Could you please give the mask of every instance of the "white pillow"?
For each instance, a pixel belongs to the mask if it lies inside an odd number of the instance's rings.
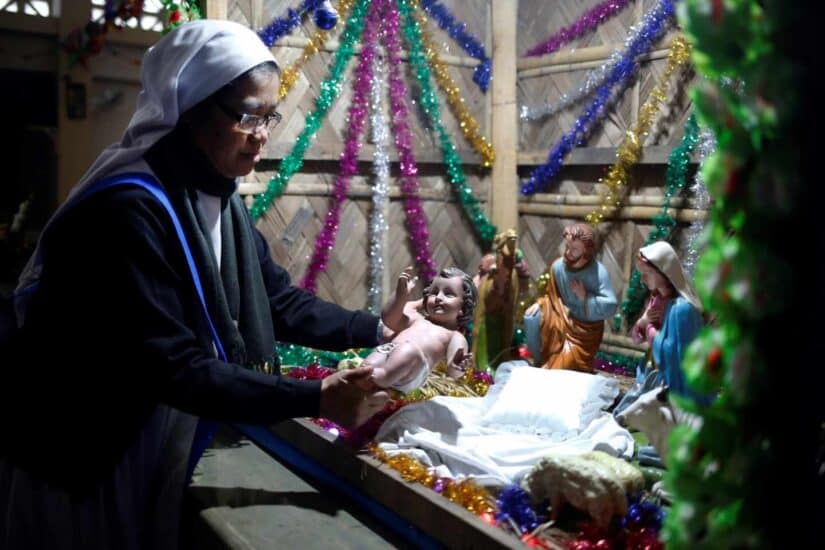
[[[577,435],[606,407],[614,401],[619,392],[619,385],[617,380],[603,376],[567,370],[553,370],[514,365],[503,385],[498,388],[493,400],[480,420],[480,425],[510,432],[536,435],[561,440]]]

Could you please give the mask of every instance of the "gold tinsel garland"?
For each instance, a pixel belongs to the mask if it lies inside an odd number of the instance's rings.
[[[460,128],[464,136],[474,149],[482,157],[482,167],[491,168],[496,158],[490,141],[479,133],[480,125],[470,113],[463,99],[460,94],[461,90],[451,76],[445,63],[441,60],[430,36],[426,29],[427,19],[417,2],[413,2],[415,9],[414,13],[421,30],[421,37],[424,47],[426,57],[430,64],[437,83],[444,93],[454,115],[459,121]]]
[[[480,378],[473,369],[468,369],[460,378],[456,379],[449,377],[442,368],[437,367],[429,375],[426,381],[414,394],[421,394],[426,399],[438,396],[465,397],[483,397],[487,392],[489,388],[489,383]]]
[[[645,103],[640,109],[636,123],[632,129],[627,131],[625,138],[617,149],[617,161],[610,169],[606,177],[599,182],[607,185],[608,189],[601,197],[601,204],[584,218],[587,222],[594,225],[602,222],[606,216],[612,215],[616,209],[620,207],[623,201],[628,180],[628,170],[639,161],[642,154],[642,144],[662,104],[667,98],[666,93],[669,79],[676,70],[688,61],[690,53],[690,46],[683,36],[679,36],[671,43],[667,66]]]
[[[330,31],[322,30],[318,30],[310,39],[299,58],[289,66],[282,71],[280,85],[277,99],[282,100],[294,86],[300,73],[301,68],[309,59],[320,51],[328,37]],[[353,0],[341,0],[336,8],[340,15],[338,22],[345,20],[352,6]]]
[[[439,493],[446,498],[491,523],[496,509],[495,500],[489,492],[470,479],[457,481],[449,478],[440,477],[434,474],[419,461],[403,453],[390,456],[375,444],[371,443],[368,448],[373,457],[397,471],[406,482],[417,482]]]

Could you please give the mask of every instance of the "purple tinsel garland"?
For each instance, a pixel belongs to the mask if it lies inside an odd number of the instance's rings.
[[[576,21],[568,26],[563,28],[549,38],[533,47],[526,52],[525,57],[539,56],[549,54],[558,50],[564,45],[592,30],[627,7],[631,0],[607,0],[587,11]]]
[[[370,10],[363,32],[362,39],[363,47],[353,83],[353,97],[349,112],[349,121],[344,149],[340,158],[340,172],[335,181],[330,208],[326,216],[324,226],[316,241],[313,255],[301,283],[302,287],[312,292],[316,290],[317,275],[326,270],[329,253],[333,248],[339,226],[341,208],[345,201],[351,178],[357,173],[358,158],[361,147],[361,138],[368,112],[370,87],[373,77],[373,64],[376,53],[376,28],[379,23],[373,15],[376,10],[375,1]]]
[[[385,41],[389,63],[389,81],[391,120],[395,144],[399,154],[401,177],[401,188],[404,199],[404,206],[406,217],[406,224],[414,250],[417,269],[420,277],[427,282],[433,279],[436,273],[433,259],[430,252],[429,235],[426,219],[418,194],[417,166],[412,146],[412,135],[409,125],[409,112],[406,101],[407,89],[402,76],[403,64],[401,57],[400,32],[400,22],[399,15],[394,3],[386,0],[375,0],[376,4],[383,6]]]

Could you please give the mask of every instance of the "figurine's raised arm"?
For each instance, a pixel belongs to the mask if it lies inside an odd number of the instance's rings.
[[[382,322],[389,328],[396,333],[400,332],[410,325],[410,318],[405,314],[404,307],[408,300],[410,294],[415,287],[418,277],[414,275],[414,269],[408,266],[400,275],[397,284],[395,295],[384,307],[382,311]]]

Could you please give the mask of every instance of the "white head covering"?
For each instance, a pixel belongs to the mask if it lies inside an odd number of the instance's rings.
[[[679,294],[701,312],[703,311],[702,305],[682,267],[678,257],[675,251],[670,244],[664,241],[657,241],[647,246],[643,247],[638,252],[647,260],[666,276]]]
[[[232,21],[204,19],[186,23],[176,28],[147,51],[143,59],[141,75],[142,89],[138,97],[136,110],[120,141],[106,148],[71,191],[67,199],[51,219],[50,223],[68,207],[83,189],[105,177],[132,170],[151,146],[175,127],[181,114],[185,112],[248,70],[264,62],[275,61],[270,51],[252,30]],[[39,277],[41,260],[39,256],[40,248],[39,244],[20,277],[18,289],[26,288]]]

